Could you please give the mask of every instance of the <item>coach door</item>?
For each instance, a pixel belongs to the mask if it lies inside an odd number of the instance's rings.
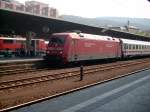
[[[77,55],[78,49],[77,50],[78,46],[77,47],[78,42],[77,39],[73,39],[72,42],[72,61],[74,61],[78,60],[78,53]]]
[[[31,47],[30,51],[31,49],[31,54],[32,56],[36,56],[38,51],[37,52],[38,48],[37,50],[38,44],[38,40],[32,40],[31,43]]]

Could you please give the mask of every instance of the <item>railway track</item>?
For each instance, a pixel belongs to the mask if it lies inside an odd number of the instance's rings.
[[[34,84],[48,81],[52,81],[61,79],[66,78],[78,76],[80,75],[80,69],[76,70],[75,70],[64,72],[59,73],[51,74],[48,73],[43,75],[44,76],[30,77],[21,79],[13,80],[6,81],[0,82],[0,90],[6,90],[12,88],[23,86],[30,85]],[[112,65],[100,66],[89,68],[85,68],[84,71],[84,75],[87,74],[89,74],[97,72],[110,70],[122,68],[131,66],[140,64],[145,63],[149,63],[149,61],[150,59],[146,59],[144,60],[139,60],[135,62],[133,61],[134,62],[122,63],[118,64],[118,63]]]
[[[26,62],[18,63],[14,63],[9,65],[7,62],[6,66],[4,63],[4,65],[0,65],[0,74],[1,76],[4,75],[16,74],[23,73],[31,72],[40,71],[48,69],[47,67],[46,69],[44,62],[42,61],[34,61],[30,62]]]

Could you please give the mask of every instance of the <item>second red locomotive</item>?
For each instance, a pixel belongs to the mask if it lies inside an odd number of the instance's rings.
[[[18,56],[26,56],[27,54],[26,38],[20,38],[22,37],[17,38],[5,37],[0,37],[0,56],[7,57],[12,57],[13,55]],[[44,42],[47,42],[43,39],[32,39],[31,41],[31,45],[30,50],[34,57],[35,56],[45,54],[46,50],[46,43]]]

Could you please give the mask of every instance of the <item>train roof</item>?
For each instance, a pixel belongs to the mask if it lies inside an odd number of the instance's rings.
[[[0,39],[4,39],[11,40],[26,40],[26,38],[17,38],[5,37],[0,37]]]
[[[74,33],[55,33],[52,35],[69,35],[73,38],[80,39],[86,39],[97,40],[101,40],[110,41],[119,42],[119,39],[117,38],[115,38],[108,36],[97,35],[82,33],[76,33],[72,32]]]
[[[49,42],[50,41],[45,41],[45,44],[48,44]]]
[[[37,40],[44,41],[44,39],[34,39],[36,38],[32,39],[33,40]]]
[[[143,45],[150,45],[150,42],[146,41],[133,40],[127,39],[121,39],[123,43],[128,44]]]
[[[0,39],[1,39],[14,40],[26,40],[26,38],[20,38],[22,37],[17,38],[7,37],[0,37]],[[34,39],[36,38],[32,39],[33,40],[39,40],[44,41],[44,39]]]
[[[119,39],[118,38],[114,38],[110,36],[97,35],[89,34],[81,33],[81,37],[83,34],[83,38],[87,39],[98,40],[112,41],[120,42],[119,41]]]

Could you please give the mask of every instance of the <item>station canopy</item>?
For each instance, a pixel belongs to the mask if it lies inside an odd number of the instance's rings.
[[[36,37],[47,39],[52,33],[65,32],[74,30],[78,30],[84,33],[94,34],[101,35],[106,35],[115,37],[119,38],[134,39],[139,40],[143,40],[150,41],[150,39],[149,37],[141,36],[129,33],[123,32],[107,29],[100,27],[91,26],[83,24],[75,23],[54,18],[50,18],[45,16],[41,16],[33,14],[23,12],[15,11],[4,9],[0,9],[0,34],[5,34],[10,35],[8,34],[20,35],[27,36],[25,35],[29,32],[34,32],[36,35]]]

